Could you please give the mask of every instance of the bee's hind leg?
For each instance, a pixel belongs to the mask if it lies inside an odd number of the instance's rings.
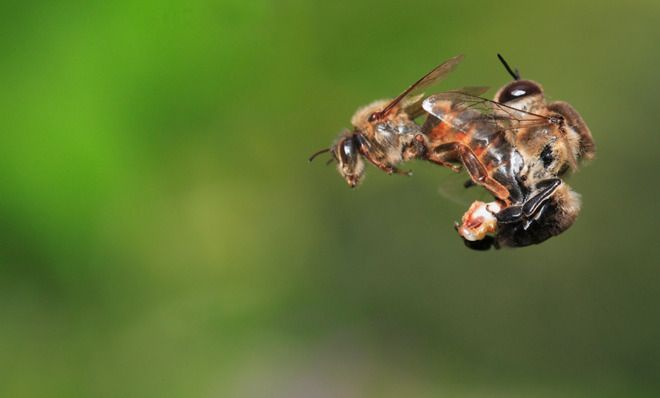
[[[432,154],[428,156],[427,155],[427,160],[435,164],[448,168],[454,172],[458,174],[461,170],[461,166],[452,163],[443,159],[443,157],[436,154]]]
[[[487,169],[475,154],[470,147],[462,143],[457,142],[449,144],[455,148],[463,164],[466,168],[472,180],[476,184],[484,186],[489,191],[498,199],[502,201],[507,205],[511,204],[509,198],[510,194],[508,189],[489,175]]]

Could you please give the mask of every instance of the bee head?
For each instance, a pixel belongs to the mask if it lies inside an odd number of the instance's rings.
[[[542,86],[540,84],[530,80],[515,80],[499,89],[494,98],[496,102],[502,103],[517,109],[525,111],[533,111],[542,103],[544,98]]]
[[[358,150],[359,145],[356,134],[343,135],[340,139],[331,149],[334,158],[337,162],[337,169],[341,176],[342,176],[351,188],[356,187],[361,181],[364,174],[365,166]]]

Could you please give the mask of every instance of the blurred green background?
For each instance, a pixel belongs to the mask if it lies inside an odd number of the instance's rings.
[[[228,1],[212,2],[35,2],[1,5],[0,42],[1,127],[0,170],[0,396],[105,397],[548,397],[552,396],[653,397],[660,395],[660,277],[657,232],[658,121],[660,5],[657,1],[600,2],[290,1]],[[598,146],[598,158],[569,180],[584,199],[583,212],[569,232],[536,247],[480,253],[466,250],[451,227],[467,207],[444,198],[438,191],[449,171],[417,162],[413,178],[389,177],[370,167],[364,186],[351,191],[332,168],[305,160],[313,151],[330,144],[358,106],[395,94],[438,63],[461,52],[467,59],[442,87],[505,84],[510,79],[495,57],[500,51],[527,77],[543,82],[549,98],[572,102],[590,125]]]

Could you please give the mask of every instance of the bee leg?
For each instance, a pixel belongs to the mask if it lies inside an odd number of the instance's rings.
[[[408,176],[412,176],[412,170],[402,170],[394,166],[384,163],[377,163],[373,161],[370,160],[370,162],[385,172],[389,175],[395,174],[399,175]]]
[[[409,143],[403,146],[402,155],[402,160],[406,161],[414,159],[421,159],[425,158],[426,150],[427,145],[424,136],[421,134],[416,134],[413,140]]]
[[[375,166],[389,174],[393,173],[392,167],[388,165],[382,160],[383,156],[382,151],[378,151],[374,150],[373,145],[360,134],[356,134],[357,139],[359,144],[358,150],[363,157]]]
[[[488,190],[497,198],[504,202],[506,205],[510,204],[509,197],[510,195],[508,189],[496,180],[489,176],[488,172],[484,165],[474,153],[470,147],[460,142],[450,143],[455,148],[472,179],[476,184],[484,186]]]
[[[371,152],[365,151],[360,151],[361,154],[371,163],[389,175],[393,174],[406,175],[412,175],[412,171],[403,171],[399,169],[394,166],[389,164],[374,157]]]
[[[442,153],[437,153],[433,151],[429,151],[426,156],[426,160],[444,167],[448,168],[457,173],[461,171],[461,167],[458,165],[452,163],[445,158]]]
[[[524,203],[522,210],[526,217],[532,217],[541,207],[553,194],[561,184],[561,179],[557,178],[542,180],[536,184],[536,193]]]
[[[357,135],[359,144],[360,144],[358,150],[364,157],[368,161],[389,175],[393,174],[406,175],[411,176],[413,171],[404,171],[400,170],[394,166],[389,164],[382,159],[382,154],[380,160],[376,155],[376,151],[371,149],[374,147],[365,139],[361,135]]]
[[[446,167],[452,170],[453,172],[458,173],[461,171],[461,167],[458,165],[453,164],[436,157],[429,157],[426,159],[433,163],[437,164],[441,166]]]
[[[528,199],[524,203],[510,206],[496,214],[499,223],[508,224],[524,221],[526,223],[524,229],[526,230],[529,225],[536,215],[541,213],[543,208],[561,183],[560,178],[553,178],[541,181],[537,184],[535,193]]]
[[[412,176],[413,173],[412,170],[402,170],[397,168],[393,166],[390,166],[393,172],[394,173],[399,175],[408,176]]]
[[[431,162],[448,168],[457,173],[461,171],[462,167],[451,162],[457,157],[454,145],[451,143],[449,144],[444,144],[431,148],[427,148],[425,159]]]
[[[514,205],[505,208],[496,214],[496,217],[499,223],[503,223],[505,224],[518,222],[523,219],[523,215],[522,206],[518,205]]]

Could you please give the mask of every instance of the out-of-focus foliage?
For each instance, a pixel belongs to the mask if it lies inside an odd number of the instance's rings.
[[[360,397],[449,396],[453,397],[658,396],[660,392],[660,283],[657,204],[660,5],[657,1],[600,2],[320,1],[228,1],[214,2],[40,2],[0,6],[0,35],[0,396]],[[464,248],[451,227],[466,208],[437,193],[450,172],[423,163],[412,164],[414,178],[389,177],[371,168],[363,187],[350,191],[331,167],[305,162],[311,152],[330,143],[360,104],[394,95],[441,60],[462,52],[467,58],[443,87],[505,84],[509,78],[494,55],[500,51],[527,77],[543,82],[549,98],[570,101],[589,123],[599,148],[597,159],[570,179],[584,199],[583,213],[570,231],[537,247],[477,254]]]

